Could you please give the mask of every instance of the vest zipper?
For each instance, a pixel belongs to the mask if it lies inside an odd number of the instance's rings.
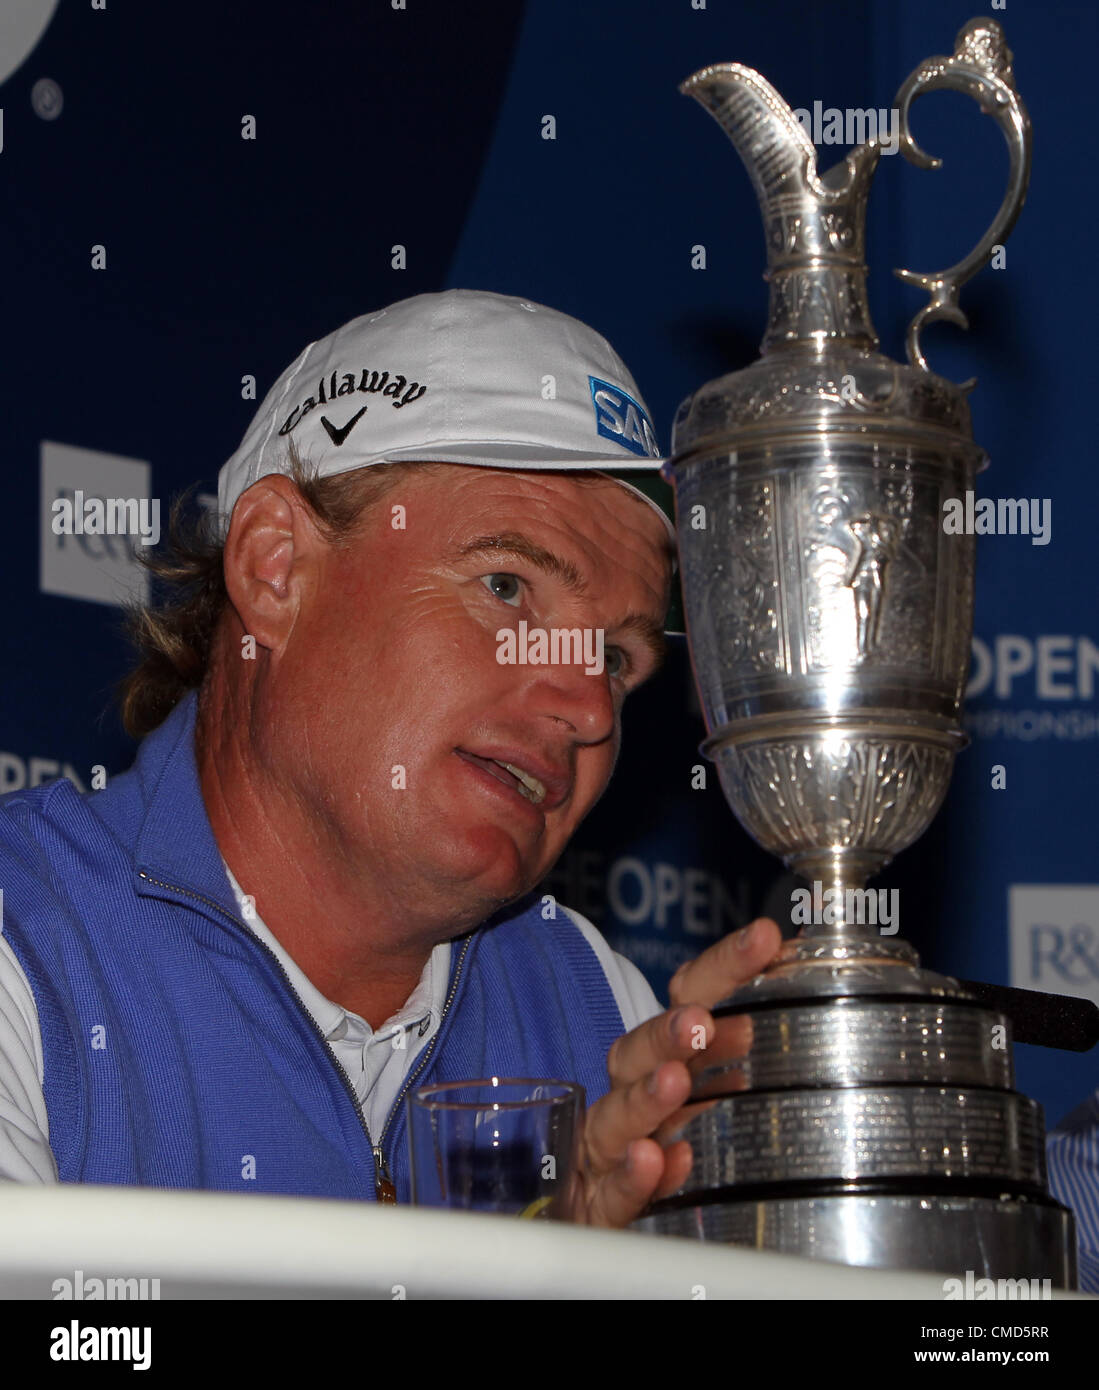
[[[374,1158],[376,1200],[383,1204],[396,1204],[396,1189],[385,1160],[382,1143],[400,1104],[410,1085],[422,1072],[442,1030],[442,1024],[455,996],[465,957],[473,940],[472,933],[467,939],[456,967],[452,986],[441,1013],[439,1026],[423,1057],[400,1091],[385,1121],[377,1145],[372,1139],[359,1101],[349,1077],[319,1026],[297,992],[282,964],[269,946],[247,927],[245,923],[231,914],[219,904],[199,893],[153,878],[143,870],[138,870],[139,877],[149,883],[200,901],[246,932],[250,940],[263,949],[277,968],[294,1000],[324,1047],[350,1099]]]
[[[372,1145],[375,1165],[376,1198],[379,1203],[386,1204],[397,1204],[396,1189],[386,1164],[382,1147],[378,1144]]]
[[[442,1031],[442,1023],[445,1018],[457,991],[465,959],[473,940],[472,933],[467,938],[456,966],[452,985],[440,1016],[439,1027],[420,1060],[407,1078],[398,1094],[382,1128],[377,1153],[381,1154],[381,1145],[406,1093],[424,1071]],[[392,1200],[396,1201],[395,1194]]]
[[[382,1145],[394,1117],[398,1112],[402,1101],[412,1085],[424,1071],[442,1031],[442,1023],[455,996],[466,956],[473,939],[471,934],[466,940],[456,966],[452,985],[440,1016],[439,1026],[421,1058],[402,1086],[384,1122],[378,1143],[373,1147],[376,1169],[377,1201],[387,1204],[397,1204],[396,1189],[385,1161]]]

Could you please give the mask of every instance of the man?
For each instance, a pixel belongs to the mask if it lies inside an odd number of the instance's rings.
[[[311,344],[274,386],[218,482],[222,544],[171,571],[195,592],[165,615],[144,614],[139,625],[148,657],[126,686],[126,724],[146,736],[133,769],[86,797],[65,781],[0,799],[0,874],[6,922],[0,963],[0,1172],[21,1181],[85,1181],[409,1200],[404,1103],[414,1086],[486,1075],[555,1076],[582,1082],[589,1097],[580,1174],[567,1202],[571,1219],[620,1227],[684,1181],[690,1148],[671,1139],[690,1086],[689,1062],[715,1030],[708,1008],[773,957],[781,937],[769,920],[723,940],[677,974],[665,1014],[639,974],[574,913],[530,896],[606,786],[618,752],[621,702],[657,668],[674,551],[664,514],[606,468],[653,467],[657,446],[635,383],[606,341],[551,309],[500,296],[457,291],[408,299]]]

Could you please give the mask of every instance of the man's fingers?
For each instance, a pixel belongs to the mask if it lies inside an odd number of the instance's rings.
[[[668,1116],[651,1137],[655,1139],[657,1143],[666,1148],[681,1141],[688,1142],[684,1137],[684,1133],[689,1123],[717,1104],[717,1100],[710,1100],[699,1103],[692,1102],[682,1107]]]
[[[690,1092],[690,1078],[684,1064],[678,1060],[659,1065],[655,1071],[629,1085],[614,1087],[589,1109],[586,1117],[584,1139],[588,1171],[595,1178],[602,1178],[623,1163],[631,1144],[652,1134],[667,1117],[683,1106]]]
[[[707,1010],[696,1004],[661,1014],[616,1039],[608,1052],[607,1068],[612,1087],[626,1086],[648,1076],[666,1060],[689,1061],[705,1050],[715,1033],[714,1022]]]
[[[714,1020],[715,1031],[706,1048],[697,1052],[687,1063],[693,1082],[693,1093],[696,1098],[721,1095],[731,1090],[745,1089],[745,1074],[743,1062],[750,1051],[755,1031],[752,1019],[746,1015],[725,1015]]]
[[[679,1190],[687,1180],[693,1164],[692,1146],[686,1141],[679,1141],[664,1150],[665,1167],[663,1176],[649,1200],[658,1201]]]
[[[715,1102],[687,1107],[693,1080],[708,1067],[727,1065],[731,1070],[721,1083],[735,1087],[735,1060],[744,1055],[751,1042],[751,1021],[735,1017],[715,1021],[708,1009],[767,966],[781,948],[782,936],[775,922],[764,917],[720,941],[675,973],[669,989],[673,1008],[616,1040],[606,1058],[612,1088],[588,1111],[584,1130],[585,1178],[589,1186],[588,1219],[596,1224],[623,1227],[649,1204],[679,1189],[687,1179],[692,1163],[691,1144],[679,1140],[677,1132],[691,1115]]]
[[[630,1145],[626,1160],[599,1183],[599,1192],[588,1213],[589,1226],[613,1226],[620,1230],[639,1217],[650,1202],[660,1201],[679,1190],[691,1174],[691,1144],[673,1144],[666,1150],[649,1138],[642,1138]]]
[[[589,1213],[589,1224],[611,1226],[621,1229],[637,1218],[648,1204],[678,1190],[686,1180],[691,1167],[692,1156],[689,1144],[679,1143],[664,1151],[653,1139],[640,1139],[631,1144],[624,1161],[601,1181],[595,1203]]]
[[[669,992],[672,1005],[700,1004],[709,1008],[727,996],[740,984],[757,974],[770,962],[781,946],[782,938],[778,927],[770,918],[760,918],[739,931],[727,935],[693,960],[680,967],[670,982]]]
[[[600,1182],[594,1203],[588,1213],[588,1224],[623,1228],[636,1218],[649,1202],[659,1183],[664,1172],[664,1155],[658,1144],[650,1139],[640,1139],[632,1144],[620,1164]]]
[[[707,1009],[768,964],[782,944],[781,932],[773,921],[763,918],[722,939],[675,973],[670,985],[673,1008],[615,1040],[608,1054],[607,1069],[613,1087],[629,1084],[651,1073],[663,1061],[673,1059],[694,1062],[713,1046],[719,1030]]]

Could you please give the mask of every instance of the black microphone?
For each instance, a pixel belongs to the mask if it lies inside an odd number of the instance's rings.
[[[1008,1017],[1011,1022],[1014,1041],[1023,1043],[1076,1052],[1087,1052],[1099,1041],[1099,1008],[1092,1001],[1082,998],[959,979],[960,984],[980,1001]]]

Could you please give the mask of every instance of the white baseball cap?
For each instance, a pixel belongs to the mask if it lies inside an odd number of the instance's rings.
[[[650,417],[631,374],[606,340],[577,319],[523,299],[483,291],[451,290],[418,295],[358,318],[308,346],[269,391],[239,447],[219,473],[219,527],[225,537],[237,498],[263,475],[289,471],[289,443],[323,477],[385,462],[420,460],[519,470],[583,470],[656,474],[663,462]],[[619,477],[614,479],[653,507],[664,523],[674,546],[675,532],[667,514],[655,500]]]

